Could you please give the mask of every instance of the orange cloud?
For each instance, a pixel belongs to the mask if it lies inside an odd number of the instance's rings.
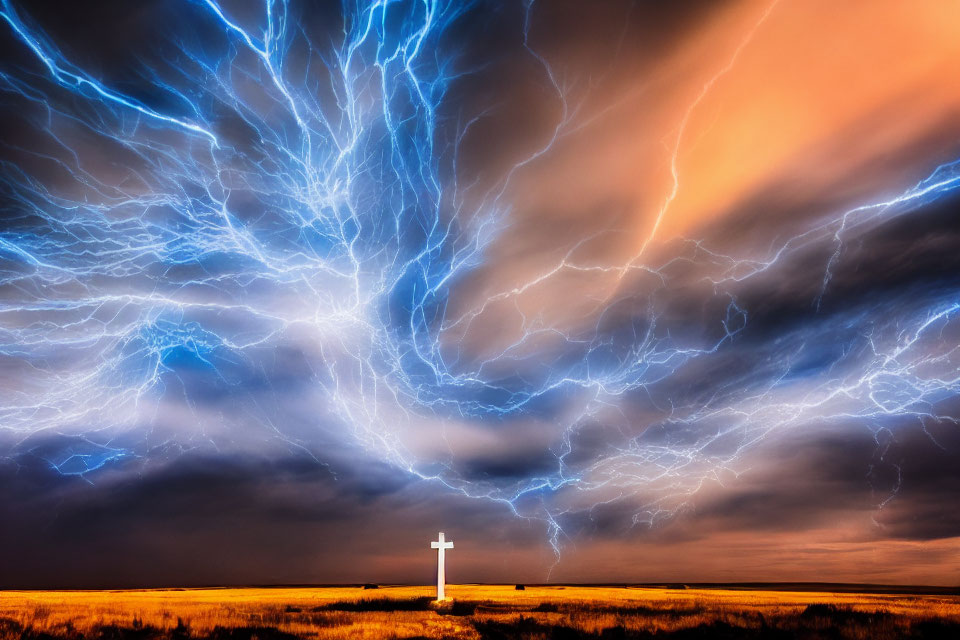
[[[512,208],[510,229],[493,247],[490,265],[458,290],[450,317],[464,318],[447,337],[450,344],[466,345],[481,356],[496,354],[543,325],[567,331],[596,323],[596,315],[622,287],[623,265],[657,266],[670,259],[670,241],[680,237],[707,240],[710,247],[744,259],[790,236],[810,222],[836,216],[846,208],[898,193],[953,156],[960,139],[960,85],[949,80],[960,65],[960,4],[936,0],[856,2],[746,0],[724,6],[656,48],[638,46],[607,57],[609,69],[578,69],[580,82],[568,93],[570,120],[548,152],[516,171],[506,194]],[[582,47],[569,47],[580,58],[554,60],[559,69],[577,69],[578,59],[594,61],[602,55],[584,56]],[[761,221],[764,235],[736,248],[722,245],[745,233],[756,235]],[[657,288],[663,284],[654,274],[640,277],[639,287]],[[614,33],[591,39],[595,47],[611,46]],[[747,213],[754,216],[746,228],[736,218]],[[544,334],[539,343],[559,338]],[[721,232],[725,240],[707,238]]]

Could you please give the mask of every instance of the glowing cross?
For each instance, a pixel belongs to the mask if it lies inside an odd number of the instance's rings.
[[[445,536],[444,532],[439,532],[438,541],[430,541],[431,548],[438,550],[437,596],[438,601],[445,599],[444,591],[445,581],[445,549],[451,549],[455,546],[452,541],[445,541]]]

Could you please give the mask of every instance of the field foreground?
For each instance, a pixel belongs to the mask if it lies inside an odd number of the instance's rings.
[[[354,587],[306,588],[248,588],[99,591],[0,591],[0,640],[202,640],[270,640],[364,638],[556,639],[693,638],[960,638],[960,596],[716,589],[692,589],[537,586],[519,592],[512,586],[448,585],[448,600],[441,605],[432,602],[433,588],[404,586],[366,590]]]

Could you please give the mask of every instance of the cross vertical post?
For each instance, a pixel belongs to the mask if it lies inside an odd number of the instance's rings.
[[[445,588],[445,550],[454,548],[453,541],[446,541],[444,532],[439,532],[437,541],[430,541],[431,548],[438,550],[437,594],[437,600],[441,601],[445,599],[444,586]]]

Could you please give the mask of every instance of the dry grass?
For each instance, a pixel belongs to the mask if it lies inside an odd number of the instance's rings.
[[[219,640],[282,640],[294,637],[317,639],[364,638],[369,639],[402,638],[645,638],[652,637],[861,638],[943,637],[960,639],[960,597],[948,596],[847,593],[591,587],[532,587],[516,592],[512,586],[448,586],[449,600],[438,608],[431,601],[431,587],[387,587],[376,590],[353,588],[280,588],[96,591],[0,592],[0,640],[39,640],[43,638],[118,640],[180,640],[204,638]]]

